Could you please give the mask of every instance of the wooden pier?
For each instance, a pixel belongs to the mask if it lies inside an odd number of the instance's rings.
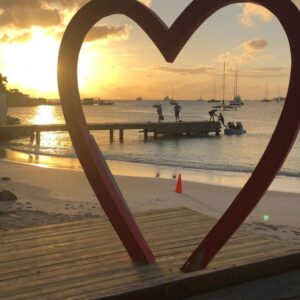
[[[160,134],[169,135],[183,134],[190,135],[207,135],[211,133],[219,134],[221,130],[221,125],[219,122],[211,121],[191,121],[189,122],[165,122],[161,123],[155,122],[137,122],[115,123],[94,123],[88,124],[89,131],[97,130],[108,131],[109,133],[110,141],[113,142],[114,138],[114,131],[119,131],[119,141],[123,143],[124,137],[124,130],[137,130],[143,132],[145,141],[151,132],[156,139]],[[34,140],[38,145],[40,142],[40,133],[43,132],[68,131],[66,124],[50,124],[48,125],[18,125],[0,126],[0,139],[11,136],[30,136],[30,140],[33,144]]]
[[[191,252],[214,224],[216,220],[186,208],[181,207],[134,214],[143,234],[150,245],[156,258],[156,263],[151,265],[133,264],[109,222],[104,218],[87,219],[67,223],[0,232],[0,299],[12,300],[23,299],[125,299],[152,299],[182,299],[188,296],[222,288],[227,286],[298,269],[300,268],[300,249],[296,250],[246,231],[238,230],[221,251],[209,265],[206,270],[183,274],[179,269]],[[300,296],[300,290],[290,286],[288,290],[290,298]],[[282,291],[278,285],[278,294]]]

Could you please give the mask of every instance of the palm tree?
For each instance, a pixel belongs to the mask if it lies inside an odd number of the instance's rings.
[[[8,83],[7,77],[3,76],[1,72],[0,74],[0,92],[5,92],[7,91],[6,86],[7,81]]]

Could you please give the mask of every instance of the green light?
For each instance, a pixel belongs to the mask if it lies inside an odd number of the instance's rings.
[[[270,218],[268,214],[265,214],[263,217],[264,222],[265,221],[268,221]]]

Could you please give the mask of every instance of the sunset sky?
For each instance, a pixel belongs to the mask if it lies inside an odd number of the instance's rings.
[[[82,97],[100,97],[106,99],[134,99],[140,96],[146,99],[161,99],[168,95],[177,99],[209,99],[214,97],[214,83],[217,98],[222,98],[222,72],[224,60],[226,64],[226,99],[231,99],[233,95],[234,70],[237,66],[239,71],[238,84],[238,91],[243,99],[261,99],[265,97],[267,84],[269,98],[285,96],[288,84],[290,68],[290,55],[288,42],[285,34],[277,19],[268,11],[261,7],[251,4],[235,4],[227,7],[214,14],[194,35],[173,64],[166,63],[153,44],[134,22],[124,16],[115,16],[102,19],[90,32],[81,51],[79,71],[80,92]],[[61,37],[68,23],[76,11],[88,1],[84,0],[0,0],[0,73],[8,77],[8,89],[18,89],[23,92],[37,97],[58,98],[56,75],[57,58]],[[191,0],[143,0],[149,6],[170,26]],[[300,6],[300,0],[294,0],[294,3]]]

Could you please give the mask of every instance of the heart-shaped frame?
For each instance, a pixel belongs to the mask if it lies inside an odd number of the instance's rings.
[[[136,0],[92,0],[78,11],[69,24],[64,34],[60,49],[58,63],[58,85],[64,115],[75,150],[87,177],[99,201],[127,251],[133,261],[150,263],[154,261],[154,257],[129,210],[99,148],[89,132],[81,105],[77,77],[78,58],[82,44],[87,33],[102,18],[115,14],[123,14],[135,21],[151,39],[164,57],[166,61],[173,62],[183,47],[198,27],[210,16],[221,8],[230,4],[251,2],[264,6],[276,16],[282,25],[287,35],[290,46],[292,63],[289,87],[285,103],[274,132],[268,145],[252,175],[224,214],[195,250],[182,268],[183,272],[188,272],[205,268],[212,259],[248,216],[266,191],[284,162],[298,134],[300,123],[300,90],[297,84],[300,77],[300,40],[296,30],[300,28],[300,13],[296,6],[289,0],[257,0],[253,1],[239,0],[195,0],[187,7],[170,28],[150,9]]]

